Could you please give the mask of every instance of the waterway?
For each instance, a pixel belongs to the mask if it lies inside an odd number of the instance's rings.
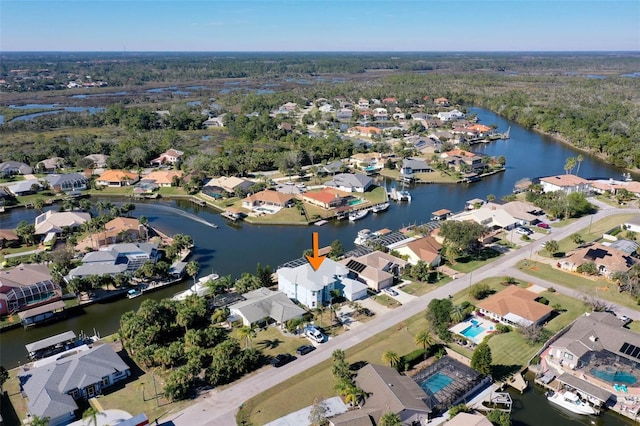
[[[134,215],[148,217],[150,225],[168,234],[183,233],[193,236],[195,247],[192,257],[201,265],[200,275],[215,272],[221,275],[230,274],[237,279],[243,272],[254,272],[258,263],[275,267],[287,261],[301,257],[304,250],[310,248],[312,232],[318,231],[320,246],[328,245],[335,240],[340,240],[346,250],[353,248],[353,241],[358,231],[364,228],[375,230],[384,228],[397,229],[407,225],[428,222],[432,211],[444,208],[459,212],[467,201],[474,198],[485,198],[489,193],[499,197],[512,193],[515,182],[523,178],[532,178],[563,173],[566,158],[578,156],[578,152],[552,139],[523,128],[488,111],[474,108],[482,124],[496,124],[501,132],[511,126],[511,138],[473,146],[472,150],[493,156],[506,156],[507,170],[472,184],[453,184],[443,185],[427,184],[407,187],[413,195],[412,203],[392,204],[388,211],[353,223],[347,221],[330,223],[321,227],[229,224],[215,211],[183,200],[155,200],[137,203]],[[127,299],[84,307],[84,313],[66,321],[28,330],[18,328],[0,334],[0,358],[6,367],[14,367],[25,360],[24,344],[68,330],[92,332],[94,328],[103,335],[117,331],[120,317],[124,312],[136,309],[145,298],[159,299],[169,297],[190,285],[189,281],[131,300]],[[523,412],[534,413],[532,417],[522,417],[516,412],[517,425],[562,424],[576,424],[573,418],[565,422],[552,411],[545,400],[537,402],[534,392],[527,392],[522,400]],[[596,177],[620,179],[622,171],[606,164],[591,156],[584,155],[584,160],[580,166],[579,175],[586,178]],[[0,228],[15,227],[20,220],[32,221],[37,214],[34,210],[14,209],[0,215]],[[545,423],[534,420],[542,406],[552,419]],[[396,182],[381,180],[379,184],[391,188]],[[212,223],[218,225],[218,229],[211,228]],[[611,421],[602,424],[622,424]],[[115,203],[120,200],[108,199]]]

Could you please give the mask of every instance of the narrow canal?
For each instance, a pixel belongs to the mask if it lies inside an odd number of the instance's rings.
[[[444,208],[459,212],[467,200],[494,195],[499,198],[512,192],[515,182],[523,178],[531,178],[564,173],[564,165],[567,157],[576,157],[579,152],[540,134],[525,129],[486,110],[473,108],[483,124],[497,124],[499,132],[511,127],[511,138],[473,146],[473,150],[492,156],[506,156],[507,170],[472,184],[428,185],[408,186],[413,198],[411,203],[393,204],[386,213],[369,216],[359,222],[333,222],[321,227],[233,225],[227,223],[213,210],[180,200],[159,200],[137,203],[134,215],[148,217],[150,225],[168,234],[180,233],[192,235],[196,247],[192,257],[201,265],[200,276],[212,272],[237,278],[244,272],[254,272],[258,263],[275,267],[289,260],[300,257],[305,249],[310,248],[312,232],[318,231],[321,247],[339,239],[346,250],[353,248],[353,240],[360,229],[398,229],[404,226],[428,222],[432,211]],[[13,367],[26,360],[25,344],[68,330],[79,332],[92,333],[94,329],[102,335],[113,333],[118,329],[120,316],[125,312],[136,309],[145,298],[159,299],[169,297],[189,286],[190,282],[185,282],[132,300],[126,299],[85,307],[83,313],[65,321],[27,330],[18,328],[0,334],[0,358],[5,368]],[[589,424],[608,425],[627,424],[617,418],[607,414],[594,420],[566,418],[550,407],[544,398],[530,391],[516,401],[515,425],[569,425],[585,421]],[[606,164],[596,158],[585,154],[579,172],[580,177],[621,178],[622,171]],[[22,220],[32,221],[37,213],[32,210],[16,209],[0,215],[0,228],[14,227]],[[396,182],[383,180],[378,183],[390,189]],[[218,225],[218,229],[211,228],[210,223]],[[108,199],[116,203],[124,200]]]

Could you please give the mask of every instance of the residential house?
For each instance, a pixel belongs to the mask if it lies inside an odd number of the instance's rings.
[[[117,217],[104,224],[104,229],[89,236],[91,243],[100,246],[115,244],[121,242],[138,241],[141,237],[146,235],[144,228],[136,218],[122,217]],[[141,232],[141,227],[144,230]]]
[[[584,246],[582,246],[571,252],[565,257],[558,261],[558,266],[562,269],[571,271],[575,271],[582,265],[589,263],[594,263],[598,269],[598,273],[606,277],[610,277],[617,272],[626,272],[639,261],[627,253],[612,247],[607,247],[600,243],[594,242]]]
[[[398,104],[398,102],[396,98],[392,97],[387,97],[383,99],[382,98],[382,103],[390,105],[394,105]]]
[[[629,403],[628,395],[637,395],[638,381],[619,381],[618,377],[632,377],[640,368],[640,334],[624,327],[624,323],[608,312],[588,312],[576,319],[560,337],[550,343],[547,350],[542,353],[543,362],[557,373],[557,380],[570,385],[581,393],[604,404],[613,397],[623,404],[629,404],[629,412],[633,404]],[[637,413],[638,406],[632,414]]]
[[[15,245],[19,243],[19,238],[14,229],[0,229],[0,248],[10,247]]]
[[[101,248],[99,250],[87,253],[83,258],[81,265],[71,270],[65,279],[69,281],[74,278],[95,275],[109,275],[113,276],[124,273],[128,273],[132,274],[141,267],[144,263],[149,262],[156,263],[161,255],[158,249],[158,245],[154,243],[121,243]]]
[[[21,196],[36,193],[42,190],[42,186],[41,182],[37,179],[27,179],[25,180],[15,182],[17,183],[12,184],[7,187],[9,191],[17,196]]]
[[[44,173],[55,173],[60,169],[64,169],[66,161],[64,158],[58,157],[53,157],[41,161],[37,163],[36,168],[39,172]]]
[[[107,162],[109,157],[108,155],[100,154],[91,154],[86,156],[85,155],[84,159],[91,161],[94,168],[103,168],[107,167]]]
[[[384,121],[388,120],[388,113],[386,108],[375,108],[373,111],[373,116],[374,120],[379,121]]]
[[[472,210],[463,212],[450,217],[450,220],[463,221],[473,221],[486,227],[492,230],[506,229],[507,230],[512,229],[517,226],[518,220],[502,209],[496,208],[486,208],[484,206],[479,209]]]
[[[334,112],[334,106],[328,103],[325,103],[319,107],[319,111],[323,113],[329,113]]]
[[[225,193],[233,194],[237,191],[240,193],[246,193],[254,184],[254,182],[244,179],[232,176],[220,176],[222,177],[214,178],[210,179],[205,185],[206,192],[213,190],[218,189],[221,195]]]
[[[549,192],[562,191],[568,194],[574,192],[588,193],[591,189],[591,183],[587,180],[571,174],[544,177],[540,179],[540,183],[544,192]]]
[[[70,212],[58,212],[51,210],[41,214],[35,218],[35,235],[42,235],[53,232],[57,234],[61,234],[65,228],[77,228],[92,218],[89,212],[78,212],[74,211]]]
[[[640,196],[640,182],[632,181],[622,181],[610,179],[608,180],[591,180],[591,190],[596,193],[603,194],[607,191],[615,195],[622,191],[627,191],[637,197]]]
[[[325,187],[333,187],[345,192],[352,192],[365,193],[373,184],[373,180],[371,177],[358,173],[353,174],[347,173],[340,173],[342,174],[335,175],[332,180],[325,182]]]
[[[0,315],[5,315],[47,304],[61,300],[62,290],[60,286],[53,281],[49,267],[43,264],[22,264],[16,267],[0,270]]]
[[[351,120],[351,119],[353,115],[353,110],[348,108],[341,108],[336,112],[336,116],[337,120]]]
[[[370,288],[376,291],[392,286],[396,277],[400,276],[404,271],[407,262],[390,254],[379,251],[374,251],[365,255],[357,257],[352,257],[341,260],[340,263],[347,267],[358,280],[363,282]]]
[[[402,165],[400,171],[400,176],[403,177],[412,178],[415,173],[421,173],[432,172],[433,170],[429,165],[425,159],[417,158],[406,158],[402,160]]]
[[[367,109],[370,107],[370,103],[367,99],[361,98],[360,98],[357,105],[358,109]]]
[[[150,161],[152,165],[159,165],[166,164],[177,165],[181,162],[184,152],[171,148],[163,153],[158,157]]]
[[[427,236],[409,242],[405,245],[394,249],[401,255],[408,257],[408,263],[414,265],[421,261],[425,262],[428,265],[435,267],[439,266],[442,261],[441,253],[442,245],[436,241],[434,237]]]
[[[477,198],[473,198],[475,199],[468,200],[465,204],[465,209],[470,210],[477,209],[483,206],[486,202],[485,200]]]
[[[442,112],[437,113],[437,118],[441,120],[441,122],[447,122],[465,118],[465,114],[456,109],[453,109],[455,110]]]
[[[254,209],[257,207],[265,206],[274,207],[278,209],[290,207],[293,205],[293,196],[289,194],[285,194],[274,190],[264,190],[248,196],[242,201],[242,207],[249,209]]]
[[[501,204],[493,202],[482,203],[480,209],[499,210],[503,210],[516,220],[518,225],[528,225],[539,220],[536,214],[540,211],[537,207],[530,203],[521,201],[514,201]]]
[[[287,102],[279,107],[277,113],[282,114],[286,114],[294,112],[298,107],[297,103],[291,102]]]
[[[431,220],[435,220],[440,221],[445,220],[450,217],[452,213],[450,210],[446,209],[439,209],[439,210],[432,212],[431,219]]]
[[[440,156],[447,165],[448,167],[452,167],[458,171],[466,169],[475,172],[479,171],[487,167],[484,161],[485,156],[459,149],[455,149],[441,154]]]
[[[337,173],[341,172],[342,170],[346,168],[345,164],[340,160],[336,160],[321,167],[321,171],[324,173],[334,175]]]
[[[540,296],[535,293],[515,285],[510,285],[498,293],[492,295],[476,304],[480,313],[490,318],[505,324],[525,327],[535,324],[540,324],[550,316],[553,311],[552,307],[543,304],[536,301]]]
[[[98,177],[96,181],[97,185],[112,187],[120,187],[129,186],[133,185],[139,181],[140,177],[137,173],[130,172],[123,170],[107,170]]]
[[[446,426],[493,426],[493,423],[487,419],[487,417],[482,414],[474,414],[461,412],[461,413],[456,414],[456,416],[452,418],[445,423]]]
[[[283,324],[292,319],[299,318],[307,312],[294,303],[282,291],[273,291],[266,288],[261,288],[242,295],[245,300],[235,303],[229,306],[230,313],[232,317],[238,317],[242,319],[243,325],[247,326],[251,326],[257,323],[274,321],[278,324]]]
[[[347,133],[353,136],[357,136],[370,137],[374,135],[378,135],[382,134],[382,130],[376,127],[370,126],[355,126],[348,129]]]
[[[210,117],[202,123],[207,128],[215,127],[220,128],[224,127],[224,118],[225,114],[222,114],[222,115],[214,117]]]
[[[379,170],[383,169],[387,157],[384,154],[376,152],[372,152],[368,153],[357,153],[352,155],[349,159],[349,164],[356,168],[366,172],[370,172],[372,170]]]
[[[0,176],[7,176],[20,174],[23,175],[32,174],[33,170],[30,166],[24,163],[15,161],[0,162]]]
[[[30,415],[48,419],[48,425],[52,426],[65,425],[75,419],[75,412],[80,409],[77,400],[86,400],[101,394],[104,389],[126,379],[131,375],[130,368],[118,355],[109,344],[102,344],[89,348],[85,347],[78,350],[74,353],[31,368],[22,368],[18,376],[21,390],[28,400],[27,409]]]
[[[438,106],[447,107],[450,105],[449,101],[447,98],[442,97],[434,99],[434,104]]]
[[[154,171],[145,176],[142,176],[141,183],[151,183],[156,185],[160,187],[171,187],[174,181],[174,177],[180,179],[183,175],[183,171],[171,170],[157,170],[159,171]]]
[[[330,420],[335,424],[364,425],[372,417],[375,424],[379,424],[380,419],[384,414],[391,412],[398,415],[403,425],[409,425],[413,424],[426,425],[429,421],[429,417],[432,411],[427,403],[431,399],[427,394],[412,378],[401,374],[395,368],[373,364],[367,364],[358,371],[355,380],[356,385],[368,394],[360,410],[352,411],[339,415]],[[349,418],[347,424],[342,421],[343,417]]]
[[[339,294],[350,300],[354,300],[366,294],[366,285],[349,278],[349,269],[333,260],[326,258],[316,272],[308,262],[296,267],[282,267],[276,271],[278,279],[278,290],[284,293],[290,298],[297,301],[310,309],[314,309],[323,306],[331,301],[332,297],[331,290],[337,290]]]
[[[301,194],[302,201],[327,209],[337,208],[347,203],[346,199],[350,194],[331,188],[324,188],[319,191],[309,191]]]
[[[49,174],[44,178],[52,190],[58,193],[62,192],[66,192],[86,190],[88,181],[86,177],[79,173],[70,173],[68,174]]]
[[[638,215],[628,220],[623,224],[624,229],[636,233],[640,233],[640,215]]]

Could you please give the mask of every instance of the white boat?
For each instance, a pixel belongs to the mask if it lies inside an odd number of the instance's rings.
[[[550,392],[547,396],[547,400],[574,413],[584,415],[597,415],[598,413],[596,409],[586,401],[579,397],[576,393],[568,391],[560,391],[556,392]]]
[[[400,191],[399,192],[399,200],[401,201],[405,201],[410,202],[412,198],[410,193],[406,190],[402,190]]]
[[[374,213],[378,213],[386,211],[389,207],[390,205],[390,203],[386,202],[384,203],[378,204],[372,207],[372,212]]]
[[[127,293],[127,297],[130,299],[136,298],[137,297],[142,296],[143,292],[141,289],[130,289]]]
[[[368,229],[363,229],[358,232],[357,236],[354,241],[354,244],[359,245],[366,245],[367,241],[373,237],[373,236],[372,232]]]
[[[219,279],[219,275],[215,274],[211,274],[201,278],[192,286],[188,290],[175,294],[171,300],[180,301],[184,300],[191,295],[204,296],[210,293],[211,291],[210,287],[206,285],[209,281],[213,281]]]
[[[354,211],[349,214],[349,221],[356,221],[366,217],[369,212],[369,210],[368,209],[364,209],[362,210]]]

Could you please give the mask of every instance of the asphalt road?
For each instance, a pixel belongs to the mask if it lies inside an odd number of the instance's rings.
[[[347,349],[411,317],[424,311],[431,300],[445,298],[487,278],[499,276],[515,276],[545,287],[553,286],[559,292],[581,299],[586,298],[586,294],[563,287],[557,283],[551,283],[527,275],[514,268],[519,261],[531,258],[534,252],[539,251],[547,240],[560,240],[589,226],[593,219],[594,223],[610,215],[630,213],[640,213],[639,209],[618,209],[600,205],[601,209],[596,215],[583,218],[563,228],[557,228],[544,237],[510,253],[474,271],[416,299],[386,314],[369,321],[366,327],[358,327],[330,340],[315,351],[298,359],[282,368],[266,368],[260,373],[242,380],[235,384],[222,390],[215,389],[201,397],[191,406],[180,412],[172,414],[163,419],[164,422],[172,422],[177,426],[226,425],[236,425],[235,416],[240,405],[248,399],[329,358],[335,349]],[[626,315],[633,319],[640,319],[640,312],[627,308],[615,307],[616,312]]]

